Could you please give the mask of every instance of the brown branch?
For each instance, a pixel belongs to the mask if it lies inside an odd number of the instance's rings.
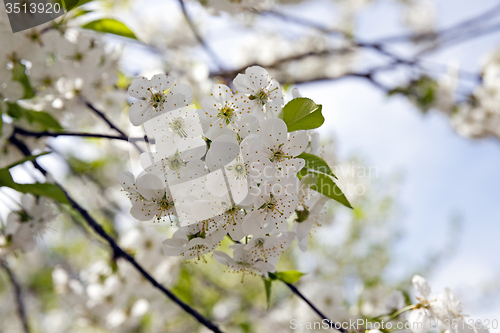
[[[22,291],[21,287],[15,275],[8,266],[6,262],[1,261],[1,266],[6,272],[13,286],[14,290],[17,307],[17,311],[22,324],[24,333],[30,333],[26,312],[23,300]]]
[[[122,139],[123,140],[127,140],[128,142],[128,135],[127,135],[119,128],[110,121],[103,112],[94,107],[90,102],[86,100],[82,97],[81,100],[86,106],[90,109],[99,117],[107,123],[110,128],[116,131],[121,135]],[[131,142],[140,153],[144,152],[143,151],[135,142]]]
[[[95,133],[87,133],[66,131],[62,132],[55,132],[43,131],[37,132],[28,130],[18,127],[14,127],[14,132],[20,134],[18,135],[33,137],[37,138],[46,137],[52,137],[67,136],[89,138],[99,138],[119,140],[132,142],[143,141],[145,138],[130,138],[122,136],[101,134]]]

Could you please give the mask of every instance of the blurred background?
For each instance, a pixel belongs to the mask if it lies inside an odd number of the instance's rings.
[[[435,292],[448,287],[461,299],[465,313],[476,319],[500,320],[500,204],[500,5],[499,1],[434,0],[337,0],[273,1],[269,0],[133,1],[91,0],[55,21],[67,40],[81,46],[91,38],[87,53],[97,52],[102,62],[73,63],[70,68],[44,64],[45,72],[35,71],[36,59],[21,62],[34,92],[15,98],[24,109],[44,110],[66,130],[95,133],[118,134],[84,102],[89,100],[118,128],[134,138],[142,132],[129,124],[126,89],[134,76],[168,73],[191,86],[197,104],[214,83],[231,84],[232,79],[250,65],[262,65],[281,83],[289,100],[293,89],[323,105],[325,124],[319,129],[325,159],[336,173],[353,210],[332,202],[314,229],[307,252],[301,252],[295,244],[286,251],[277,269],[305,272],[297,285],[312,302],[333,320],[374,317],[385,312],[384,301],[396,288],[412,298],[411,277],[416,273],[426,276]],[[163,284],[172,288],[179,297],[230,332],[290,332],[289,319],[317,320],[316,315],[283,285],[274,284],[269,310],[261,278],[234,276],[214,261],[181,263],[179,258],[163,256],[160,243],[173,232],[169,226],[135,221],[129,214],[130,205],[117,180],[118,172],[133,170],[137,152],[125,141],[68,137],[42,138],[26,135],[26,144],[35,153],[49,150],[54,153],[37,159],[98,221]],[[53,202],[57,215],[39,234],[33,247],[3,256],[21,287],[31,332],[206,332],[198,324],[147,284],[127,263],[115,259],[105,244],[82,222],[82,218],[64,205]],[[54,38],[43,42],[47,24],[11,37],[4,9],[0,8],[2,44],[24,50],[68,47]],[[0,332],[22,332],[9,273],[0,273]],[[22,204],[20,193],[4,186],[0,190],[2,222]],[[44,178],[28,161],[10,170],[16,183],[30,183]],[[101,18],[113,18],[125,24],[135,36],[102,30],[86,24]],[[52,129],[42,122],[21,120],[6,112],[7,99],[2,106],[3,123],[38,131]],[[42,79],[48,72],[59,77],[69,77],[53,86]],[[102,84],[80,89],[75,82],[93,81],[92,74]],[[16,153],[3,156],[2,168],[16,160]],[[2,149],[8,153],[9,148],[2,130]],[[95,66],[94,75],[84,66]]]

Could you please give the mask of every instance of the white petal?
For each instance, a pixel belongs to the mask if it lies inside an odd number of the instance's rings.
[[[226,253],[219,251],[214,251],[213,254],[213,258],[218,262],[224,265],[228,266],[233,263],[233,259],[226,254]]]
[[[164,74],[155,74],[150,81],[150,83],[151,87],[155,89],[158,92],[162,92],[172,87],[175,82],[176,78],[168,76]]]
[[[129,117],[131,122],[134,126],[138,126],[142,124],[151,117],[152,110],[152,106],[147,102],[143,100],[136,100],[131,106],[129,112]]]
[[[294,131],[288,140],[283,146],[283,151],[285,155],[295,157],[301,154],[305,150],[307,146],[309,141],[309,137],[305,131],[301,130],[301,131]]]
[[[412,283],[414,287],[422,296],[427,297],[429,296],[431,292],[431,288],[429,284],[426,279],[419,275],[414,275],[412,279]]]
[[[269,147],[277,149],[282,143],[285,143],[287,139],[287,127],[285,123],[282,119],[276,118],[271,118],[265,120],[261,122],[260,131],[260,135],[261,139],[268,143]]]
[[[141,98],[146,97],[146,98],[150,96],[148,89],[150,87],[150,83],[148,79],[145,77],[141,76],[134,79],[128,89],[128,94],[133,97],[136,98]]]

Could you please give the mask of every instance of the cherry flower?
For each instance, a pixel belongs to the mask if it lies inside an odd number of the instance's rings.
[[[22,210],[10,212],[7,218],[7,224],[4,232],[5,244],[0,244],[0,256],[19,251],[30,251],[35,247],[37,238],[41,236],[46,230],[50,221],[56,216],[49,204],[50,201],[44,197],[37,198],[30,194],[22,194],[20,205]]]
[[[141,164],[146,172],[155,175],[166,182],[172,182],[171,185],[182,182],[183,180],[196,178],[207,173],[205,167],[205,165],[201,159],[205,153],[206,149],[205,145],[183,151],[176,150],[168,155],[164,154],[163,146],[160,143],[159,148],[160,152],[152,153],[144,152],[141,156]],[[169,150],[165,149],[168,154]]]
[[[292,232],[284,232],[276,235],[266,236],[262,236],[252,237],[245,246],[243,250],[249,251],[253,261],[265,260],[263,261],[271,264],[274,266],[276,265],[282,252],[288,248],[291,244],[296,235]]]
[[[195,109],[181,108],[156,117],[144,123],[145,132],[156,139],[156,150],[164,156],[174,155],[177,150],[181,151],[185,151],[189,149],[206,145],[202,137],[203,132],[197,110]]]
[[[419,275],[415,275],[412,279],[413,286],[419,293],[421,295],[417,297],[418,303],[409,315],[408,320],[411,324],[411,330],[416,333],[422,333],[426,332],[430,326],[431,321],[437,322],[437,327],[441,332],[447,328],[447,321],[453,321],[455,322],[463,320],[462,307],[460,302],[448,288],[445,292],[437,295],[431,295],[431,288],[426,279]],[[466,325],[461,325],[465,327]]]
[[[197,259],[199,260],[204,259],[203,255],[214,250],[218,247],[220,242],[225,235],[225,230],[221,229],[209,235],[202,230],[192,236],[188,234],[190,227],[185,227],[177,230],[171,239],[166,239],[163,243],[164,248],[163,249],[164,254],[172,256],[181,256],[183,260]]]
[[[245,124],[239,125],[238,123],[242,120],[244,116],[249,116],[252,111],[244,95],[240,94],[233,94],[230,88],[225,85],[214,85],[210,96],[204,97],[201,103],[202,107],[200,111],[200,116],[205,132],[205,136],[210,139],[214,139],[224,128],[229,128],[237,131],[245,129]]]
[[[296,157],[302,153],[306,148],[309,141],[309,137],[305,131],[296,131],[289,135],[287,132],[287,127],[284,121],[278,118],[272,118],[261,121],[260,129],[260,138],[265,142],[266,146],[264,153],[271,162],[275,164],[277,173],[285,176],[291,174],[296,174],[304,165],[304,160]]]
[[[243,210],[236,205],[228,205],[223,213],[207,221],[210,223],[211,229],[223,229],[231,238],[233,240],[237,241],[243,238],[245,235],[242,229],[242,222],[245,215]]]
[[[296,236],[300,249],[304,252],[306,251],[309,239],[310,229],[316,224],[318,224],[322,217],[322,212],[325,205],[329,198],[316,191],[310,189],[310,186],[317,183],[317,179],[313,174],[308,174],[301,179],[300,187],[298,193],[299,204],[296,209],[295,212],[297,216],[294,220],[293,230],[296,234]]]
[[[263,119],[265,115],[268,117],[277,117],[280,112],[281,112],[283,104],[283,94],[279,83],[269,76],[268,72],[263,68],[259,66],[253,66],[246,69],[245,74],[238,74],[233,81],[233,83],[238,92],[246,95],[248,99],[247,100],[253,114],[259,119]]]
[[[249,191],[248,177],[245,163],[240,152],[240,147],[236,139],[230,136],[223,135],[216,138],[211,144],[210,148],[207,153],[204,161],[211,171],[222,169],[224,170],[225,178],[231,194],[232,201],[237,204],[239,204],[245,200]],[[217,188],[217,184],[211,184],[211,188]],[[220,190],[227,191],[228,187],[224,187]]]
[[[175,213],[174,201],[168,187],[164,187],[164,182],[154,175],[148,174],[142,174],[136,180],[130,172],[124,172],[119,175],[119,180],[122,185],[123,189],[127,192],[132,203],[132,207],[130,211],[131,215],[139,220],[144,221],[150,220],[155,217],[157,221],[165,218],[170,219]]]
[[[276,173],[274,163],[270,161],[266,153],[267,147],[264,141],[261,140],[258,135],[251,134],[241,142],[240,146],[242,159],[243,159],[245,169],[247,176],[247,181],[249,188],[249,192],[246,199],[240,203],[241,206],[252,207],[253,204],[260,192],[259,188],[261,184],[264,184],[273,181]]]
[[[134,126],[138,126],[142,124],[146,121],[155,117],[165,112],[183,107],[188,106],[192,99],[192,95],[191,88],[187,85],[179,85],[175,84],[176,78],[162,74],[156,74],[150,81],[145,77],[138,77],[133,81],[128,90],[128,94],[133,97],[139,99],[131,105],[129,113],[130,120]]]
[[[232,270],[236,272],[243,272],[243,278],[245,274],[256,275],[262,275],[267,278],[269,272],[274,272],[275,268],[272,264],[268,263],[261,259],[254,259],[251,254],[251,250],[244,250],[245,244],[236,244],[229,247],[234,250],[232,259],[228,254],[220,251],[214,251],[213,258],[218,262],[229,267]]]
[[[284,224],[294,211],[299,203],[297,193],[299,185],[299,180],[294,176],[290,176],[281,179],[275,178],[274,181],[261,185],[258,189],[258,195],[254,203],[255,209],[247,214],[243,222],[243,230],[246,234],[261,235],[265,234],[277,229]]]

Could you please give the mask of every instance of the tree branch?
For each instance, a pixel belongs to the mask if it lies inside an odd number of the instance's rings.
[[[291,291],[298,296],[308,304],[311,308],[315,312],[323,319],[327,320],[333,325],[335,325],[335,322],[331,320],[323,314],[320,310],[316,308],[312,302],[307,299],[295,286],[289,283],[282,281],[282,282],[286,284]],[[235,243],[240,244],[241,244],[241,242],[237,240],[232,239],[230,235],[228,234],[229,239]],[[348,331],[341,327],[340,328],[334,327],[338,330],[343,333],[348,333],[346,332]]]
[[[21,287],[17,280],[16,276],[14,274],[8,266],[6,262],[1,261],[1,266],[7,273],[10,279],[14,289],[16,302],[17,306],[17,311],[23,327],[24,333],[31,333],[28,325],[28,321],[26,316],[26,312],[23,300]]]
[[[37,132],[28,130],[18,127],[14,127],[14,132],[20,135],[25,136],[38,138],[45,137],[49,137],[70,136],[75,137],[96,138],[100,138],[120,140],[124,141],[135,142],[144,140],[144,138],[130,138],[122,136],[111,135],[92,133],[72,132],[68,131],[62,132],[55,132],[43,131]]]
[[[472,25],[479,23],[483,23],[490,19],[499,14],[500,10],[500,3],[492,8],[477,16],[454,25],[448,28],[444,29],[440,31],[409,35],[403,35],[391,36],[383,38],[378,40],[377,43],[392,43],[413,41],[437,39],[439,37],[448,34],[458,33],[465,28],[468,28]]]
[[[212,60],[216,66],[217,65],[221,70],[225,67],[222,61],[206,42],[200,34],[196,28],[193,22],[190,17],[184,2],[183,0],[179,0],[179,3],[184,16],[188,24],[196,39],[204,49],[205,51]]]
[[[92,104],[83,98],[81,98],[81,101],[99,117],[107,123],[111,129],[113,129],[119,133],[123,139],[128,141],[128,135],[127,135],[109,120],[104,113],[95,108]],[[135,142],[131,142],[141,154],[143,151]]]
[[[114,259],[122,258],[132,264],[141,275],[170,299],[206,327],[216,333],[222,333],[218,327],[213,323],[187,304],[182,301],[174,294],[154,279],[134,258],[120,247],[116,242],[101,226],[84,208],[73,199],[61,185],[56,182],[54,182],[64,193],[73,209],[77,210],[91,228],[99,235],[106,240],[113,251]],[[25,156],[30,156],[31,152],[28,147],[13,134],[10,138],[10,142],[16,146]],[[32,163],[43,175],[47,176],[49,173],[34,160]]]
[[[327,320],[328,320],[330,324],[335,326],[335,329],[343,333],[347,333],[348,331],[340,326],[338,329],[335,325],[335,322],[332,321],[327,317],[308,300],[294,285],[284,282],[289,288],[289,289],[304,301],[310,306],[312,310],[318,314],[322,319]]]

